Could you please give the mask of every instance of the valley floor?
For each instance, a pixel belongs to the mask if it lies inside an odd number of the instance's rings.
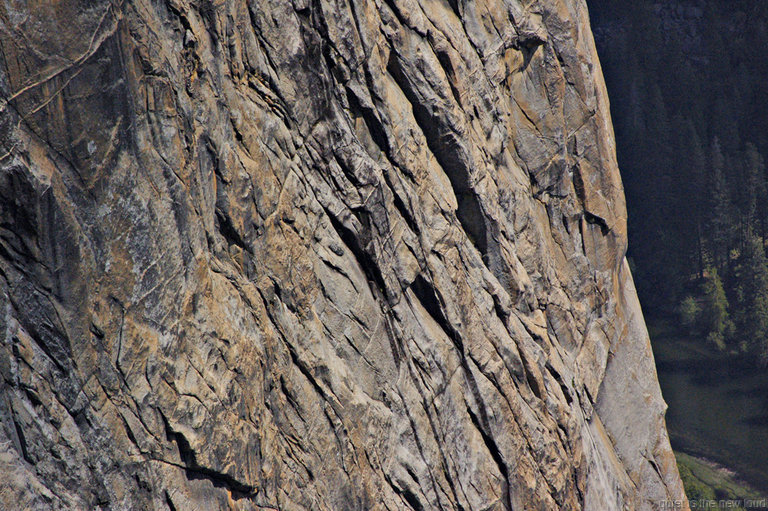
[[[666,419],[672,445],[676,453],[689,498],[693,499],[699,488],[710,488],[704,493],[719,498],[743,499],[768,497],[768,381],[765,370],[758,369],[751,361],[718,352],[702,340],[679,334],[670,319],[649,319],[648,324],[654,351],[659,379],[664,397],[669,406]]]

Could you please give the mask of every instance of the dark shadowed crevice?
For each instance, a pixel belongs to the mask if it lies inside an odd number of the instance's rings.
[[[586,396],[588,400],[591,405],[595,405],[596,403],[591,394],[589,390],[585,384],[583,387],[582,387]]]
[[[587,211],[584,212],[586,222],[591,225],[597,225],[600,229],[603,236],[607,235],[610,230],[605,219],[602,218]]]
[[[409,505],[411,509],[418,511],[422,511],[425,509],[416,495],[408,488],[402,488],[394,483],[386,473],[384,479],[397,496],[398,495]],[[408,472],[413,476],[410,471]],[[414,480],[418,481],[414,477]]]
[[[461,95],[455,83],[456,81],[456,73],[449,56],[446,51],[441,51],[433,46],[432,47],[444,71],[449,79],[448,81],[455,103],[461,107],[462,103],[461,99]]]
[[[485,261],[488,256],[488,246],[486,224],[485,219],[478,198],[471,192],[464,192],[457,195],[458,206],[457,211],[457,217],[468,237],[482,255]]]
[[[509,473],[500,451],[495,441],[490,434],[489,420],[484,410],[485,406],[480,392],[475,381],[464,350],[463,343],[459,334],[446,318],[436,289],[420,274],[411,285],[411,289],[417,298],[436,323],[441,327],[453,342],[459,352],[460,363],[473,396],[478,405],[480,418],[467,406],[467,410],[473,423],[480,433],[487,447],[503,478],[503,491],[507,498],[502,499],[505,510],[511,511],[512,509],[509,493]]]
[[[570,391],[566,385],[559,372],[555,370],[551,363],[547,362],[545,367],[556,381],[559,385],[561,389],[568,404],[572,404],[573,400]]]
[[[420,234],[420,229],[416,220],[411,211],[411,209],[406,206],[396,191],[386,170],[383,174],[386,183],[392,192],[394,206],[405,221],[408,227],[416,234]]]
[[[395,3],[394,0],[384,0],[384,4],[386,4],[395,16],[400,24],[405,27],[409,27]]]
[[[255,487],[239,481],[230,475],[216,471],[207,467],[201,466],[197,461],[196,456],[187,439],[182,433],[174,431],[170,425],[166,417],[161,413],[160,415],[164,423],[167,439],[176,443],[183,466],[187,480],[208,480],[217,488],[225,488],[231,492],[233,499],[251,498],[255,495],[257,491]]]
[[[457,135],[446,128],[442,127],[443,123],[440,118],[431,114],[423,103],[417,96],[394,51],[390,55],[387,69],[411,104],[414,117],[425,137],[428,146],[451,183],[458,205],[456,213],[459,221],[466,234],[485,258],[488,251],[486,220],[477,196],[470,186],[470,169],[466,168],[464,151],[459,144]]]
[[[317,393],[321,397],[330,404],[331,402],[326,393],[312,374],[309,367],[299,359],[297,354],[291,345],[287,344],[288,350],[293,363],[312,386]]]
[[[521,53],[523,57],[523,63],[521,68],[521,72],[525,72],[528,68],[538,47],[546,43],[537,36],[535,36],[528,38],[522,38],[518,39],[517,48]]]
[[[123,426],[124,432],[125,430],[126,435],[131,442],[137,449],[141,453],[141,447],[137,440],[133,431],[125,418],[122,414],[119,414]]]
[[[521,350],[520,355],[525,370],[526,380],[530,389],[533,393],[538,399],[543,400],[546,393],[546,389],[539,383],[533,375],[531,367],[531,363]]]
[[[480,434],[486,447],[499,470],[503,478],[502,490],[505,494],[507,498],[502,498],[502,504],[504,507],[505,511],[512,511],[512,507],[509,495],[509,471],[503,459],[500,451],[494,439],[487,431],[487,418],[485,419],[486,425],[482,424],[478,418],[468,405],[466,409],[472,423]]]
[[[418,96],[397,55],[392,51],[388,64],[388,70],[411,104],[414,117],[425,137],[427,145],[448,178],[457,201],[456,215],[459,223],[470,241],[480,253],[484,263],[499,282],[512,297],[517,296],[513,279],[501,250],[498,240],[500,235],[499,228],[486,216],[477,193],[471,186],[471,173],[465,148],[461,147],[460,136],[447,126],[445,119],[433,114]],[[444,56],[440,64],[451,69],[447,56]]]
[[[165,498],[165,502],[169,510],[170,511],[177,511],[177,509],[172,500],[167,490],[164,493]]]
[[[494,310],[496,315],[501,321],[505,328],[509,331],[507,324],[510,318],[511,312],[505,309],[501,302],[499,296],[495,293],[491,293],[494,305]]]
[[[414,293],[416,297],[429,314],[454,343],[459,351],[463,352],[463,344],[460,336],[458,332],[448,320],[444,313],[436,290],[433,285],[429,282],[420,273],[411,285],[411,289]]]
[[[344,175],[354,187],[359,189],[364,185],[358,177],[354,170],[348,165],[344,158],[338,156],[334,154],[334,160],[338,165],[340,169]]]
[[[603,236],[607,235],[610,229],[605,219],[586,210],[586,192],[582,174],[579,165],[574,165],[572,168],[573,181],[574,189],[584,211],[584,217],[588,224],[594,225],[598,225]],[[583,238],[583,231],[582,233],[582,240]]]
[[[423,511],[424,509],[421,503],[413,492],[408,488],[400,488],[393,486],[393,489],[400,494],[412,509],[416,511]]]
[[[374,143],[385,157],[395,166],[390,157],[391,146],[385,129],[383,125],[372,108],[368,107],[362,105],[353,91],[347,87],[346,91],[350,112],[354,118],[362,118],[367,128],[367,131]],[[408,226],[414,233],[419,234],[420,232],[418,225],[410,209],[405,204],[402,199],[396,192],[388,172],[385,171],[382,173],[387,185],[392,191],[394,206],[405,221]],[[360,187],[360,184],[350,179],[356,186]],[[340,164],[347,175],[346,170],[339,159]]]
[[[447,0],[448,3],[451,8],[459,19],[463,18],[462,17],[460,9],[460,1],[462,0]]]
[[[484,405],[481,395],[473,376],[463,349],[463,343],[459,334],[444,315],[436,288],[420,274],[411,285],[412,290],[422,305],[432,318],[445,332],[453,342],[459,352],[461,364],[473,395],[478,404],[481,421],[467,405],[467,410],[473,423],[480,433],[492,457],[496,463],[504,479],[503,490],[507,498],[503,500],[504,508],[511,511],[512,507],[509,498],[509,474],[498,447],[488,431],[490,431],[488,419],[483,409]]]
[[[14,413],[11,409],[10,413],[10,417],[13,424],[18,442],[18,446],[23,459],[32,465],[34,465],[34,462],[31,458],[28,452],[26,439],[22,428],[13,415]]]
[[[578,221],[578,225],[581,242],[582,253],[587,256],[587,249],[585,237],[584,227],[584,223],[581,219]]]
[[[646,459],[660,480],[663,482],[664,478],[660,469],[658,465],[654,459],[646,457]]]
[[[347,97],[350,109],[354,116],[362,118],[367,127],[372,139],[384,154],[389,154],[390,148],[390,144],[385,130],[383,126],[373,110],[369,107],[363,106],[359,101],[354,93],[351,89],[346,88]]]
[[[229,246],[235,245],[247,252],[251,253],[250,247],[246,243],[231,221],[231,218],[220,209],[216,209],[215,213],[216,223],[216,227],[226,241]]]
[[[375,284],[374,292],[374,296],[387,297],[387,287],[380,269],[378,265],[373,258],[364,248],[352,230],[348,228],[333,214],[329,210],[324,208],[324,210],[332,225],[342,241],[354,256],[366,276],[368,281]],[[363,210],[358,213],[364,215]]]

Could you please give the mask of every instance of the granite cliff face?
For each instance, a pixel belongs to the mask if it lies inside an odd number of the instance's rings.
[[[8,1],[0,5],[0,406],[0,507],[4,509],[416,509],[513,510],[530,509],[649,509],[683,494],[664,424],[664,410],[645,326],[625,259],[626,215],[606,95],[583,0],[298,0]]]

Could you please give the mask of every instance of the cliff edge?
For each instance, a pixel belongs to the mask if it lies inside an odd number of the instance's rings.
[[[626,213],[606,95],[584,0],[151,0],[72,0],[49,2],[15,0],[0,5],[0,468],[0,506],[4,509],[168,509],[393,510],[652,509],[684,496],[664,424],[664,408],[644,322],[626,260]]]

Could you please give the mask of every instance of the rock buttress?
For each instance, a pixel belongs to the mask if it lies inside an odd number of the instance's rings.
[[[646,330],[625,258],[626,215],[605,91],[583,0],[293,0],[154,0],[7,2],[0,7],[0,463],[0,507],[40,509],[520,510],[525,509],[650,509],[683,495],[664,424],[664,411]]]

